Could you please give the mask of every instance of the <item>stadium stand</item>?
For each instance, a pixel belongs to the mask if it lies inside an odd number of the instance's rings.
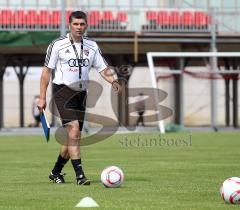
[[[142,25],[142,31],[146,31],[167,32],[209,32],[210,30],[211,17],[205,12],[204,11],[192,10],[162,10],[160,11],[146,11],[145,15],[146,23],[148,24]]]
[[[31,31],[32,30],[59,30],[61,21],[61,10],[53,10],[41,9],[40,11],[31,9],[29,10],[20,10],[2,9],[0,12],[0,30],[11,30],[22,29]],[[110,31],[114,31],[125,30],[128,24],[127,23],[128,19],[127,17],[127,13],[122,11],[117,12],[113,12],[109,10],[100,11],[98,10],[93,10],[88,12],[89,29],[93,31],[105,31],[103,30]],[[69,9],[66,13],[66,25],[68,22],[71,11]]]
[[[206,12],[198,10],[180,10],[174,9],[172,10],[166,9],[158,11],[146,11],[144,14],[144,20],[146,24],[142,25],[142,31],[145,32],[151,31],[162,32],[210,32],[210,22],[211,18]],[[37,10],[32,9],[28,10],[24,10],[20,9],[16,10],[12,9],[2,9],[0,12],[0,30],[14,30],[19,29],[30,30],[59,30],[61,21],[61,14],[60,10],[49,10],[45,9]],[[90,10],[88,13],[89,26],[89,30],[94,31],[123,31],[127,29],[128,25],[128,16],[127,12],[123,11],[114,12],[110,10]],[[69,16],[71,12],[69,9],[66,13],[66,23],[68,23]]]

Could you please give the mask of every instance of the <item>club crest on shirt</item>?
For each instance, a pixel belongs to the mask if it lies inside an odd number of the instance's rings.
[[[89,54],[89,50],[88,49],[84,49],[83,51],[86,56],[90,55]]]

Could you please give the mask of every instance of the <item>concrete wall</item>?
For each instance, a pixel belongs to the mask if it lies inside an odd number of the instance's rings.
[[[210,125],[210,80],[198,79],[188,76],[184,76],[184,117],[185,125]],[[8,68],[4,76],[4,121],[5,127],[15,127],[19,126],[19,87],[17,78],[13,69],[12,68]],[[110,93],[111,87],[93,68],[90,72],[90,79],[97,81],[102,85],[103,89],[102,95],[98,100],[95,107],[86,109],[88,112],[111,118],[117,120],[112,108]],[[39,81],[41,72],[41,68],[31,68],[26,76],[24,89],[25,93],[24,99],[25,101],[25,127],[34,121],[31,112],[31,105],[34,95],[39,94]],[[148,68],[144,67],[136,67],[134,70],[129,82],[129,88],[140,87],[151,87],[151,82]],[[225,108],[224,107],[224,80],[217,80],[217,97],[218,103],[217,110],[218,122],[220,125],[224,125]],[[168,96],[161,104],[174,110],[173,103],[173,83],[172,79],[164,79],[159,81],[159,88],[167,92]],[[90,122],[94,120],[89,117],[90,125],[94,126],[96,125]],[[49,102],[50,96],[50,87],[47,94]],[[134,102],[134,98],[129,98],[129,103]],[[174,117],[170,117],[166,122],[171,122]],[[145,115],[152,114],[151,111],[146,111]],[[136,123],[129,118],[132,125]],[[154,125],[157,123],[153,122],[148,125]],[[104,124],[109,124],[110,122],[105,121]],[[136,116],[138,114],[134,113],[132,114]],[[48,111],[49,118],[50,120],[50,114]],[[113,106],[117,106],[116,102]],[[239,93],[240,91],[240,84],[239,86]],[[239,107],[239,114],[240,112],[240,105]]]

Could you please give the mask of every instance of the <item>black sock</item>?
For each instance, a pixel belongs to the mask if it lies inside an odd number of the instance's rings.
[[[56,163],[55,164],[55,165],[52,171],[53,174],[57,174],[61,173],[62,169],[66,163],[67,163],[69,159],[65,159],[60,155],[59,155]]]
[[[71,160],[72,164],[76,174],[76,177],[79,178],[85,177],[82,167],[81,163],[81,159],[74,159],[76,160]]]

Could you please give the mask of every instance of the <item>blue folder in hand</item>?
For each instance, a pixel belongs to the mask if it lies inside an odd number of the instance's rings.
[[[44,109],[40,116],[42,126],[46,139],[47,143],[49,141],[50,133],[50,127],[48,121],[46,117],[46,116]]]

